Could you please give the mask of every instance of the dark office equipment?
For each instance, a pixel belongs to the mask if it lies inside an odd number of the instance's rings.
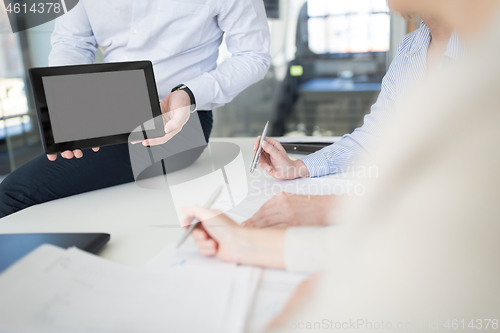
[[[153,69],[151,61],[138,61],[134,62],[108,63],[85,65],[33,68],[29,71],[42,141],[45,153],[50,154],[70,150],[105,146],[163,136],[164,128]],[[135,130],[142,127],[142,131]]]
[[[295,59],[289,63],[288,70],[282,86],[270,132],[271,136],[283,136],[287,130],[286,126],[288,122],[305,124],[308,136],[312,134],[313,127],[319,124],[317,110],[320,103],[337,103],[335,112],[339,113],[343,123],[342,130],[335,131],[334,135],[341,135],[351,131],[359,125],[358,121],[374,102],[380,90],[382,79],[386,71],[386,62],[387,52],[367,49],[363,52],[339,51],[333,53],[327,50],[323,53],[316,53],[311,50],[310,41],[309,20],[314,19],[336,20],[349,19],[350,14],[342,15],[332,15],[325,17],[311,17],[306,2],[300,11],[297,25],[296,44],[297,48]],[[299,110],[303,119],[292,118],[294,109],[297,105],[301,107]],[[376,11],[371,14],[375,15],[388,15],[388,13]]]
[[[21,258],[38,247],[43,244],[51,244],[63,248],[76,247],[80,249],[91,253],[95,253],[101,249],[110,239],[110,234],[98,233],[42,233],[38,234],[0,234],[0,273]]]
[[[264,0],[265,7],[266,9],[267,17],[273,19],[278,19],[280,16],[280,7],[279,0]]]
[[[331,145],[331,143],[323,143],[320,142],[316,143],[282,143],[282,146],[287,152],[292,153],[299,153],[308,154],[313,153],[326,147]]]

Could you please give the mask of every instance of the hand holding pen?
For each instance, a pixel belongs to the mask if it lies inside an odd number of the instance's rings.
[[[300,178],[305,178],[309,177],[309,171],[303,162],[299,160],[292,160],[289,158],[287,153],[278,140],[268,137],[261,141],[261,137],[257,137],[253,144],[253,149],[256,153],[261,146],[260,160],[259,158],[258,164],[264,171],[276,179],[285,180]]]

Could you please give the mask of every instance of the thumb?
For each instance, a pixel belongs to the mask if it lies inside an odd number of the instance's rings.
[[[262,149],[267,153],[273,158],[277,158],[281,157],[280,151],[277,149],[271,144],[264,140],[262,144]]]

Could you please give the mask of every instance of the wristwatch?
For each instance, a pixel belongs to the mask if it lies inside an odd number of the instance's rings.
[[[192,113],[196,111],[196,101],[194,95],[190,89],[184,84],[180,84],[172,89],[171,92],[182,90],[186,92],[189,95],[191,104],[190,107],[190,112]]]

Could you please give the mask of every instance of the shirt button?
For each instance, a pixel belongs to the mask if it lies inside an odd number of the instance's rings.
[[[135,34],[137,34],[139,32],[136,28],[133,32]]]

